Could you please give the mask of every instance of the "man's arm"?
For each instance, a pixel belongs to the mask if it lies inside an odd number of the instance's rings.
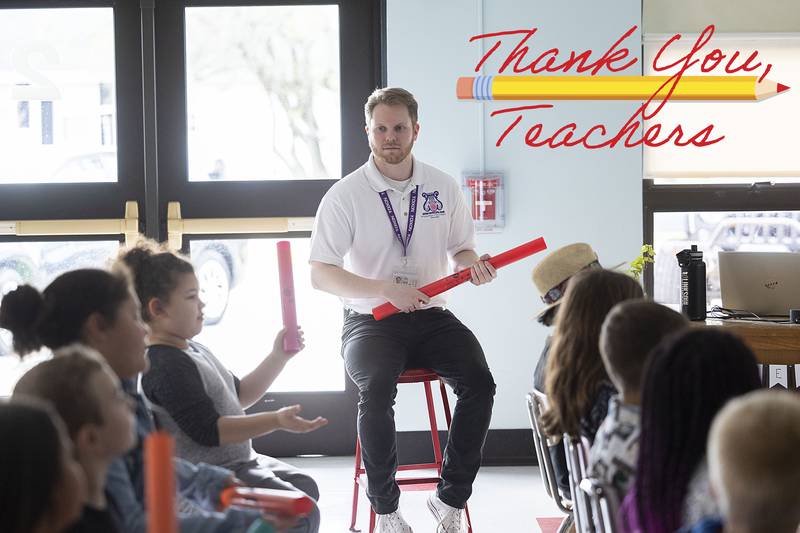
[[[383,297],[384,287],[387,282],[363,277],[349,272],[338,266],[317,261],[311,261],[311,283],[314,288],[342,297],[353,298],[374,298]]]
[[[430,301],[429,297],[415,288],[386,281],[366,278],[349,272],[338,266],[311,260],[311,281],[314,288],[342,297],[353,298],[383,298],[405,313],[419,309]]]

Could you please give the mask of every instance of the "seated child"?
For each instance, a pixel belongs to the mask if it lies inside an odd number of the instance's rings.
[[[120,380],[126,392],[136,404],[136,446],[122,458],[114,460],[110,466],[106,485],[109,498],[109,507],[124,533],[143,533],[146,529],[146,515],[144,509],[144,475],[143,440],[153,429],[151,415],[140,395],[136,391],[136,379],[148,366],[145,342],[145,327],[141,321],[139,301],[132,289],[128,275],[122,270],[79,269],[60,275],[41,293],[33,286],[23,285],[5,295],[0,306],[0,326],[12,332],[14,349],[21,357],[44,346],[54,351],[77,341],[98,351]],[[177,458],[174,462],[179,500],[179,523],[182,533],[230,533],[244,531],[259,515],[249,510],[230,509],[223,513],[217,512],[220,491],[234,481],[234,475],[228,470],[205,464],[195,465]]]
[[[48,405],[33,399],[16,399],[11,402],[0,401],[0,507],[0,524],[4,533],[62,533],[80,516],[82,505],[86,495],[86,482],[81,469],[72,454],[72,446],[61,421]]]
[[[705,455],[707,438],[713,418],[729,400],[757,389],[761,386],[756,360],[750,349],[738,338],[717,328],[701,328],[697,327],[675,333],[660,343],[650,356],[642,387],[641,427],[635,480],[620,509],[620,522],[625,532],[672,533],[684,525],[692,524],[705,517],[718,515],[718,511],[710,491]]]
[[[161,251],[155,243],[145,241],[123,253],[120,259],[133,271],[135,288],[142,304],[142,316],[150,328],[148,354],[153,368],[142,379],[142,388],[152,406],[159,424],[176,436],[176,454],[193,462],[204,462],[229,468],[247,485],[283,490],[300,490],[316,500],[320,497],[317,485],[311,477],[278,460],[255,453],[251,445],[252,438],[278,430],[304,433],[320,428],[328,422],[324,419],[305,420],[299,416],[300,406],[285,407],[277,411],[248,415],[243,411],[259,400],[293,355],[283,350],[283,332],[277,336],[271,353],[249,374],[240,380],[224,367],[209,350],[191,339],[201,332],[203,321],[203,304],[199,297],[199,288],[192,264],[188,260],[168,251]]]
[[[592,442],[599,427],[606,416],[609,398],[616,392],[604,368],[598,345],[601,326],[607,314],[614,305],[625,300],[640,298],[644,295],[641,286],[628,275],[603,269],[583,270],[571,278],[556,318],[554,337],[548,358],[546,378],[546,390],[549,406],[542,416],[543,429],[550,437],[559,437],[565,433],[574,436],[583,436]]]
[[[114,533],[119,531],[119,527],[108,508],[105,489],[107,473],[110,463],[133,447],[135,443],[133,403],[123,391],[116,376],[95,351],[78,344],[61,349],[53,359],[41,363],[30,370],[20,379],[14,390],[14,396],[33,397],[46,401],[55,408],[65,424],[73,444],[74,454],[83,469],[87,482],[88,494],[81,517],[68,531],[72,533]]]
[[[666,336],[688,326],[688,320],[679,313],[654,302],[642,299],[626,301],[616,305],[609,313],[602,326],[599,347],[607,373],[619,392],[610,399],[606,418],[598,431],[588,457],[588,471],[590,476],[597,478],[615,489],[620,503],[627,492],[634,478],[638,449],[640,422],[640,387],[649,353]]]
[[[760,390],[730,401],[715,418],[711,428],[707,450],[710,480],[721,511],[721,521],[709,521],[692,529],[693,533],[709,532],[746,533],[796,533],[800,527],[800,416],[800,396],[782,391]]]

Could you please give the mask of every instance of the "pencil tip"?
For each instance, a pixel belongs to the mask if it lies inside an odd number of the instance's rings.
[[[779,83],[777,85],[777,93],[779,93],[789,89],[790,87],[786,85]]]

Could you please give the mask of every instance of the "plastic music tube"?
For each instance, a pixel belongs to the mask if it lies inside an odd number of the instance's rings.
[[[282,310],[283,325],[286,331],[283,339],[284,350],[289,353],[295,353],[301,350],[297,326],[296,305],[294,287],[291,256],[291,249],[289,241],[278,241],[277,246],[280,291]]]
[[[224,509],[231,506],[254,508],[272,514],[295,517],[305,517],[313,511],[313,501],[307,496],[299,492],[269,489],[232,486],[223,490],[220,496],[220,501]]]
[[[488,262],[496,269],[500,268],[546,249],[547,245],[542,237],[540,237],[490,258]],[[440,279],[422,287],[418,290],[430,297],[440,294],[471,279],[471,270],[467,268],[451,275]],[[388,302],[373,308],[373,317],[378,321],[399,312],[398,308]]]
[[[178,533],[175,501],[176,492],[173,462],[174,438],[164,431],[156,431],[146,437],[144,443],[145,481],[145,493],[148,533]]]

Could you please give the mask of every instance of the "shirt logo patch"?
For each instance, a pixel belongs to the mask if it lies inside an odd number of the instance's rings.
[[[439,200],[439,191],[434,191],[431,193],[427,193],[423,192],[421,193],[424,198],[422,217],[436,218],[441,215],[445,215],[444,206],[441,200]]]

